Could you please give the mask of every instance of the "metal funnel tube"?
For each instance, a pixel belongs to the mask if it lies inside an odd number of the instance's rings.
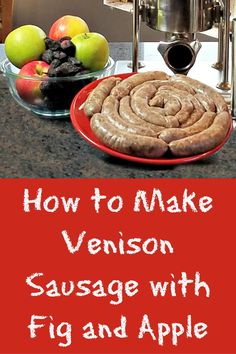
[[[158,50],[162,56],[166,64],[173,73],[187,74],[194,64],[196,60],[196,57],[201,47],[200,41],[195,40],[191,42],[182,39],[178,39],[171,42],[161,42],[158,47]]]

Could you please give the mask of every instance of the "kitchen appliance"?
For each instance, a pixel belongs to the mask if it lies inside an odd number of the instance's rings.
[[[218,27],[218,57],[216,63],[212,66],[221,72],[221,79],[217,86],[220,89],[226,91],[230,90],[229,71],[230,22],[230,0],[177,0],[133,0],[133,44],[132,69],[134,72],[138,71],[139,66],[138,59],[140,22],[143,21],[148,27],[165,33],[165,40],[158,45],[158,50],[162,56],[168,68],[175,73],[187,74],[194,64],[198,53],[202,45],[197,38],[197,33],[206,31],[214,27]]]

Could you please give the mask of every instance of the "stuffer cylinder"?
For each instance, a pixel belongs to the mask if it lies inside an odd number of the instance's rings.
[[[186,74],[195,63],[196,57],[201,45],[196,39],[196,33],[205,31],[213,27],[215,14],[215,9],[214,5],[215,1],[211,0],[144,0],[142,3],[142,20],[152,29],[161,31],[166,33],[166,41],[160,43],[158,49],[163,57],[167,66],[175,73],[181,73]]]

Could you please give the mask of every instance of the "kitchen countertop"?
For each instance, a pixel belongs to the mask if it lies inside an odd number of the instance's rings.
[[[12,98],[6,86],[5,79],[0,75],[0,116],[1,128],[0,153],[1,157],[0,166],[0,178],[7,178],[122,178],[231,178],[236,177],[236,131],[233,132],[229,140],[220,151],[202,160],[186,164],[169,166],[140,164],[125,161],[108,155],[91,146],[79,136],[72,126],[69,119],[59,120],[52,120],[38,117],[20,107]],[[110,53],[114,60],[129,60],[131,56],[131,43],[110,43]],[[140,46],[140,58],[155,59],[156,44],[146,43]],[[0,48],[0,57],[4,55],[1,46]]]

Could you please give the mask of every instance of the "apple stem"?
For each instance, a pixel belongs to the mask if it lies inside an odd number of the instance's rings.
[[[36,68],[36,71],[38,75],[43,76],[41,75],[46,75],[48,71],[47,69],[45,72],[45,69],[38,65]]]

